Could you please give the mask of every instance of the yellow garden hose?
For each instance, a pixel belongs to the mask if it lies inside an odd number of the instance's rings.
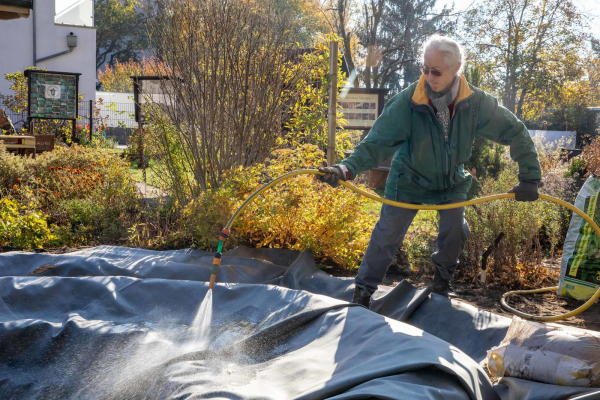
[[[237,210],[223,229],[219,241],[218,248],[213,261],[209,289],[213,288],[220,263],[223,244],[229,234],[229,230],[242,210],[260,194],[278,183],[299,175],[326,175],[315,169],[308,169],[290,172],[281,176],[266,184],[250,196]],[[417,205],[398,202],[382,198],[360,189],[345,181],[340,180],[339,184],[363,196],[381,203],[408,209],[421,210],[440,210],[456,208],[473,205],[494,200],[514,198],[514,193],[507,193],[488,196],[463,202],[443,205]],[[555,286],[540,289],[511,291],[504,294],[501,299],[501,304],[504,309],[525,319],[550,322],[565,319],[577,315],[593,305],[600,296],[600,287],[591,298],[578,308],[570,312],[555,316],[535,316],[514,309],[505,302],[508,297],[515,294],[531,294],[555,291],[559,288]],[[572,205],[559,199],[539,193],[539,198],[550,201],[563,206],[576,213],[584,219],[594,230],[600,238],[600,227],[586,214]]]

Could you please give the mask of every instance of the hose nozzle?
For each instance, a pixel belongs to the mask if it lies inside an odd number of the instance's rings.
[[[214,286],[221,261],[223,244],[227,238],[230,232],[228,228],[223,228],[219,237],[219,242],[218,247],[213,260],[209,285],[209,290],[212,290]]]

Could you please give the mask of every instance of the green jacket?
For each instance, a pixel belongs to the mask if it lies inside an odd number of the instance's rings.
[[[536,149],[524,124],[505,108],[499,105],[494,97],[470,85],[462,75],[458,94],[456,99],[447,142],[444,136],[442,127],[428,102],[425,86],[425,78],[423,74],[419,81],[413,84],[390,100],[368,134],[355,149],[353,154],[342,162],[349,170],[353,179],[360,172],[374,168],[395,153],[385,188],[386,197],[398,201],[431,204],[438,204],[457,199],[465,200],[473,178],[464,168],[464,163],[470,159],[474,139],[478,135],[510,147],[511,158],[519,164],[519,179],[541,180],[541,171]]]

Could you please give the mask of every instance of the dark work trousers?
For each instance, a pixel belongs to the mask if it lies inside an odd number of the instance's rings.
[[[369,295],[375,292],[379,284],[381,284],[396,253],[402,244],[405,235],[418,211],[383,204],[381,209],[380,218],[372,233],[368,247],[362,261],[355,280],[356,286],[360,288],[363,296]],[[437,244],[438,249],[432,256],[432,261],[444,279],[452,279],[458,264],[458,258],[463,251],[470,232],[468,224],[464,216],[464,207],[445,210],[438,210],[440,217]],[[464,201],[462,200],[454,200],[442,204],[449,204]]]

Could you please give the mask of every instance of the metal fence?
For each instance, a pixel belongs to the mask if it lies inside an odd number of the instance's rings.
[[[5,108],[5,112],[10,119],[17,130],[23,126],[25,126],[27,121],[27,114],[26,112],[20,113],[16,113],[11,110],[12,109]],[[0,104],[0,108],[4,108],[4,106]]]
[[[106,137],[114,140],[120,145],[126,145],[130,136],[137,127],[134,115],[134,103],[120,103],[96,102],[92,100],[79,102],[78,107],[78,115],[77,124],[86,127],[90,126],[95,130],[102,124],[103,128],[102,132]],[[0,108],[3,108],[17,130],[27,125],[28,117],[27,112],[17,113],[8,108],[0,102]]]

